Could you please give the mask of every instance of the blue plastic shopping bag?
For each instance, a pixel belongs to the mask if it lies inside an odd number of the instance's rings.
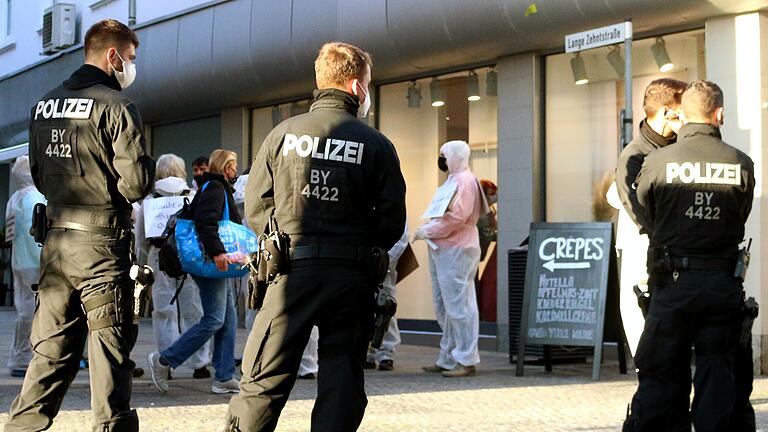
[[[177,218],[175,229],[175,239],[183,271],[193,275],[211,278],[218,278],[241,277],[248,273],[247,267],[243,269],[241,264],[229,264],[227,271],[223,272],[218,270],[212,258],[207,255],[195,229],[194,220]],[[228,256],[236,261],[242,261],[248,254],[257,250],[257,238],[254,232],[243,225],[235,223],[229,220],[228,200],[225,193],[225,205],[222,217],[218,224],[218,234]],[[207,182],[201,190],[201,195],[208,184]]]

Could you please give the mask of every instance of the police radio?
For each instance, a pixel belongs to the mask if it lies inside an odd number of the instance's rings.
[[[752,242],[752,238],[750,238],[747,247],[739,249],[739,254],[737,259],[735,268],[734,273],[734,277],[738,279],[739,281],[744,282],[745,278],[748,268],[750,260],[750,250]]]

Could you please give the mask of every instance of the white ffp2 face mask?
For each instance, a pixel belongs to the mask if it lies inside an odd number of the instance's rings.
[[[118,71],[110,64],[113,69],[116,78],[122,89],[125,89],[131,86],[135,80],[137,72],[136,71],[136,65],[132,62],[123,60],[119,53],[115,52],[120,59],[123,65],[123,71]]]
[[[363,89],[361,84],[356,80],[353,87],[355,90],[355,95],[357,95],[357,91],[358,85],[365,96],[364,101],[360,103],[357,114],[358,118],[365,118],[367,115],[371,105],[371,100],[369,92]]]

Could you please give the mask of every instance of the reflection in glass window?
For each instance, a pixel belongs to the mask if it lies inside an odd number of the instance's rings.
[[[294,116],[308,112],[312,102],[311,98],[264,108],[253,109],[251,112],[251,156],[255,157],[265,138],[274,127],[282,121]]]
[[[473,71],[465,71],[429,78],[381,86],[379,90],[379,128],[393,143],[397,150],[407,187],[406,206],[408,210],[408,222],[411,233],[424,222],[419,218],[430,201],[437,187],[447,177],[436,168],[440,145],[451,140],[463,140],[468,142],[472,150],[470,165],[477,178],[487,178],[497,184],[497,105],[495,72],[490,68],[480,68]],[[415,242],[413,246],[421,267],[401,283],[398,290],[399,304],[398,315],[403,318],[424,319],[434,319],[427,253],[423,242]],[[484,309],[481,303],[481,319],[485,321],[495,321],[495,277],[491,304]],[[485,267],[484,262],[481,268],[481,275]]]
[[[546,221],[551,222],[577,222],[593,220],[593,204],[601,205],[605,198],[600,195],[598,186],[608,175],[608,181],[613,176],[619,151],[619,115],[624,106],[623,45],[619,49],[604,47],[582,52],[578,57],[571,54],[559,54],[546,57],[546,135]],[[633,73],[632,90],[632,101],[634,136],[638,134],[637,126],[644,117],[642,101],[645,88],[652,80],[663,77],[689,81],[705,78],[704,61],[704,30],[688,32],[634,41],[632,60]],[[575,80],[582,79],[581,60],[588,84],[576,85]]]

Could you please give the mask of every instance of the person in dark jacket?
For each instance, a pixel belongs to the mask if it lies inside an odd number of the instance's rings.
[[[356,430],[362,420],[366,405],[363,369],[373,318],[374,293],[377,285],[371,263],[376,262],[372,248],[377,246],[384,255],[402,237],[405,227],[405,185],[395,147],[385,136],[358,119],[366,116],[370,103],[371,58],[362,49],[344,43],[334,42],[323,45],[315,62],[316,92],[310,112],[284,121],[269,133],[255,159],[246,189],[246,210],[249,226],[259,233],[265,231],[271,216],[290,238],[290,270],[278,276],[269,286],[246,343],[242,366],[241,393],[233,397],[229,406],[228,431],[264,432],[273,431],[296,379],[302,355],[314,325],[319,327],[319,350],[318,394],[312,415],[312,431],[348,432]]]
[[[162,394],[168,391],[167,379],[169,368],[175,368],[181,365],[212,337],[214,338],[212,363],[215,370],[211,391],[219,394],[239,392],[239,382],[233,378],[235,370],[234,349],[237,318],[236,314],[234,286],[227,278],[209,278],[191,275],[199,288],[203,311],[203,315],[199,322],[190,328],[169,347],[161,352],[153,352],[148,355],[148,363],[151,377],[154,385]],[[215,263],[217,268],[222,272],[227,270],[230,262],[218,233],[218,226],[223,214],[226,200],[229,211],[229,220],[238,224],[242,222],[234,200],[232,184],[237,180],[237,157],[235,153],[227,150],[217,149],[210,156],[210,171],[202,174],[200,189],[191,203],[196,231],[205,252]]]
[[[133,83],[137,73],[133,62],[140,41],[130,28],[115,20],[104,20],[93,25],[84,36],[85,63],[60,85],[41,98],[32,109],[29,136],[30,169],[36,187],[47,199],[48,231],[41,254],[41,277],[38,290],[38,306],[33,321],[31,339],[34,352],[21,392],[11,405],[5,431],[36,431],[49,429],[59,410],[64,396],[77,373],[87,339],[90,364],[91,397],[95,431],[139,431],[138,415],[130,406],[134,362],[129,357],[137,334],[133,325],[133,282],[129,276],[131,264],[131,204],[145,197],[152,187],[156,163],[145,153],[142,121],[137,106],[120,92]]]
[[[753,161],[743,152],[723,142],[719,128],[723,123],[723,92],[716,84],[706,81],[697,81],[690,84],[682,97],[682,111],[685,125],[679,130],[677,144],[654,151],[646,158],[636,181],[637,200],[650,241],[649,256],[650,274],[656,285],[635,359],[638,370],[639,387],[631,403],[631,412],[624,424],[624,431],[690,430],[690,424],[675,424],[674,420],[689,417],[689,406],[679,403],[678,395],[690,393],[690,382],[680,379],[682,370],[689,371],[692,346],[695,353],[694,395],[690,415],[697,432],[743,430],[732,423],[742,423],[745,406],[737,406],[740,393],[734,363],[741,328],[742,280],[736,276],[739,243],[744,239],[746,221],[752,207],[755,183]]]

